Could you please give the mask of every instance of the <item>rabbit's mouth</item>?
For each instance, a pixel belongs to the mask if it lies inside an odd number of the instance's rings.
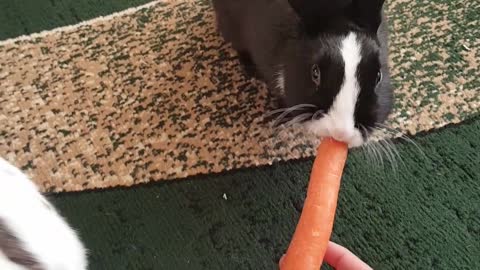
[[[316,120],[312,120],[305,123],[305,126],[308,132],[312,133],[316,136],[321,137],[330,137],[334,139],[348,144],[349,148],[354,148],[359,147],[363,145],[367,142],[366,138],[366,134],[352,124],[347,124],[345,125],[338,121],[334,118],[329,115],[326,115],[320,119]]]

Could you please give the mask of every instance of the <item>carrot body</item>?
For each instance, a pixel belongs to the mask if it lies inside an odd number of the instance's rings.
[[[323,260],[332,231],[337,204],[338,195],[340,187],[341,179],[348,152],[348,148],[346,144],[338,142],[329,138],[325,138],[321,143],[317,151],[317,156],[314,163],[308,187],[307,194],[301,216],[286,254],[283,259],[280,266],[280,270],[317,270],[321,267]]]

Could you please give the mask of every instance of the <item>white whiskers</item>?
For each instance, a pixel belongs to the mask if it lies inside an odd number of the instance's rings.
[[[312,120],[319,120],[319,119],[325,112],[322,110],[320,110],[316,112],[312,115]]]
[[[404,167],[406,166],[404,161],[397,148],[397,147],[390,138],[386,138],[377,140],[373,139],[369,141],[362,147],[365,151],[365,155],[370,162],[374,162],[377,166],[384,167],[387,162],[390,163],[392,169],[395,174],[398,172],[399,166]],[[383,124],[377,124],[377,127],[373,128],[372,132],[380,132],[388,135],[393,138],[398,138],[408,143],[413,145],[418,150],[422,157],[427,158],[424,152],[418,144],[406,135]],[[362,126],[364,132],[368,132],[366,128]]]
[[[421,147],[418,144],[405,134],[391,128],[386,125],[382,124],[377,124],[377,125],[381,130],[386,132],[393,137],[397,137],[402,140],[413,145],[419,152],[422,156],[423,158],[427,158],[426,154],[425,153]]]
[[[279,113],[281,114],[274,120],[272,125],[275,127],[279,125],[281,123],[292,113],[298,111],[300,111],[311,108],[315,108],[318,107],[312,104],[300,104],[287,108],[278,109],[265,114],[265,117],[270,117]],[[301,121],[306,120],[305,118]],[[311,115],[310,113],[309,118]]]
[[[290,127],[302,122],[312,117],[312,113],[304,113],[295,117],[291,120],[286,123],[285,125],[286,127]]]
[[[379,140],[373,139],[370,140],[362,147],[365,151],[365,155],[369,162],[373,162],[377,166],[383,167],[388,163],[390,164],[392,171],[396,174],[398,171],[399,167],[406,167],[405,163],[396,146],[390,138],[377,139]],[[385,133],[393,138],[398,137],[403,140],[414,145],[419,151],[423,156],[425,156],[423,151],[420,148],[418,144],[411,139],[405,135],[384,125],[377,125],[377,127],[373,128],[371,132],[381,132]],[[360,127],[366,132],[368,131],[364,126]]]

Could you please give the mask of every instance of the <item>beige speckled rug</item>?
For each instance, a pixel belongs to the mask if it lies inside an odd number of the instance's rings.
[[[312,156],[316,139],[307,136],[294,127],[276,131],[261,123],[263,114],[269,110],[264,85],[244,76],[234,53],[216,33],[213,12],[207,0],[172,0],[151,3],[147,6],[111,17],[36,35],[0,42],[0,154],[28,172],[44,191],[71,191],[129,185],[146,182],[181,178],[193,175],[268,164],[278,161]],[[388,7],[391,29],[391,63],[396,94],[396,108],[389,125],[401,133],[413,134],[463,120],[480,111],[479,79],[480,43],[479,1],[413,1],[391,0]]]

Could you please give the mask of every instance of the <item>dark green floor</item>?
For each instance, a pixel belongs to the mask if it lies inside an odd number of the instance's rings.
[[[275,269],[277,260],[286,248],[299,215],[312,160],[280,163],[273,166],[232,172],[180,181],[147,185],[126,189],[55,195],[52,200],[81,234],[90,251],[91,270],[150,269]],[[427,156],[422,155],[414,144],[398,142],[396,145],[405,164],[398,163],[398,170],[382,169],[365,160],[363,152],[356,151],[350,155],[343,181],[333,239],[351,249],[376,269],[480,269],[480,139],[480,115],[465,123],[416,137],[415,141]],[[0,39],[63,25],[110,13],[146,1],[40,0],[0,0]]]
[[[0,40],[51,29],[61,26],[74,24],[86,20],[106,15],[126,9],[135,6],[144,4],[152,1],[146,0],[0,0]]]
[[[184,181],[154,184],[134,188],[60,195],[54,201],[80,231],[91,252],[91,269],[275,269],[277,260],[286,247],[298,217],[311,164],[310,160],[278,164],[274,166],[233,172],[215,176],[198,177]],[[391,170],[381,170],[365,161],[363,154],[358,151],[350,155],[341,191],[333,239],[350,248],[377,269],[480,269],[480,139],[480,116],[468,123],[416,138],[416,142],[426,154],[426,159],[413,144],[396,144],[405,163],[395,173]]]

